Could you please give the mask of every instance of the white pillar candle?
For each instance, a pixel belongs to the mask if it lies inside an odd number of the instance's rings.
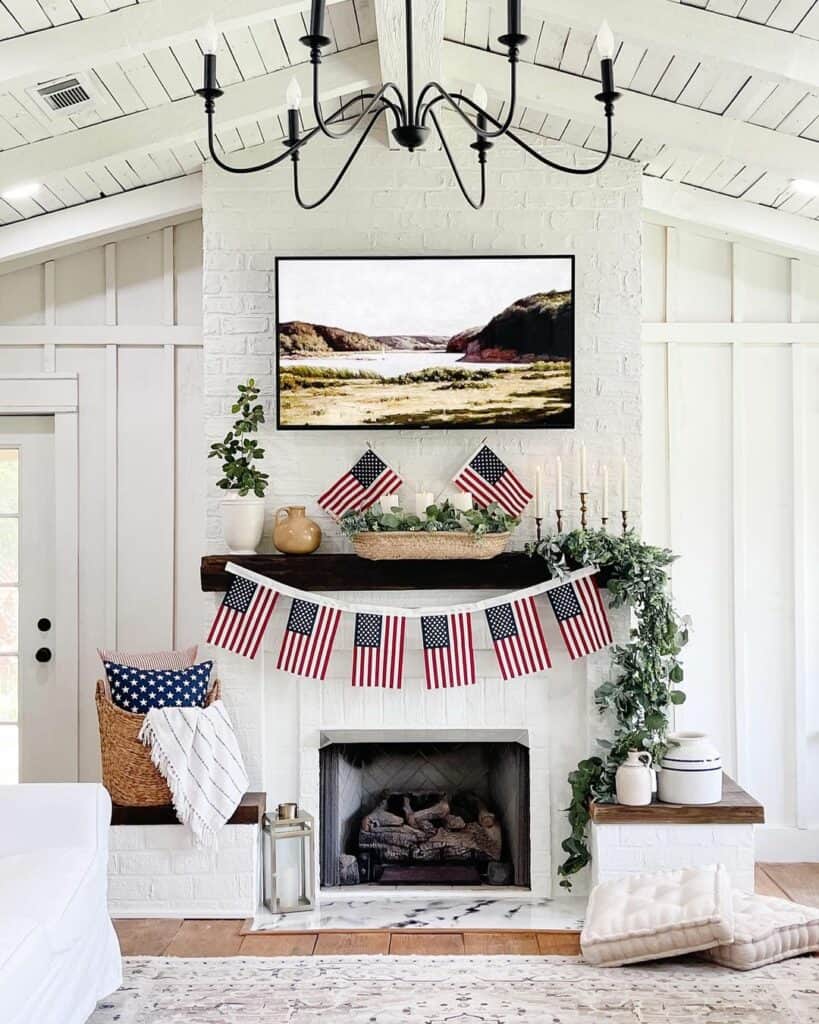
[[[556,459],[556,509],[563,510],[563,485],[562,462],[561,458],[559,455]]]
[[[420,517],[425,515],[427,507],[434,503],[434,496],[432,492],[418,492],[415,497],[415,514]]]
[[[543,473],[542,468],[539,464],[536,468],[536,478],[535,482],[536,486],[536,518],[544,518],[543,478]]]
[[[629,473],[627,460],[624,455],[622,463],[622,485],[621,489],[622,497],[622,511],[629,511]]]
[[[393,507],[399,505],[399,499],[397,494],[388,494],[382,496],[379,500],[381,510],[384,515],[392,512]]]
[[[602,469],[603,484],[602,503],[602,518],[608,519],[609,515],[609,476],[608,467],[604,465]]]
[[[473,506],[473,495],[469,492],[458,492],[452,500],[452,505],[461,512],[470,511]]]
[[[587,463],[587,453],[585,444],[582,444],[580,450],[580,492],[588,492]]]

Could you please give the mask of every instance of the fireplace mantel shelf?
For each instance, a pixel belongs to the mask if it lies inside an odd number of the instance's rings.
[[[351,554],[315,554],[306,556],[254,555],[211,555],[202,557],[200,571],[202,591],[221,592],[228,588],[231,577],[225,570],[225,563],[231,561],[264,576],[307,591],[395,591],[433,589],[464,590],[513,590],[533,585],[549,578],[543,560],[531,558],[521,551],[501,555],[489,560],[464,560],[430,561],[416,560],[370,561]]]

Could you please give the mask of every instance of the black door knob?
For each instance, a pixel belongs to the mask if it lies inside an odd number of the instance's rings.
[[[52,657],[52,653],[50,649],[46,647],[41,647],[36,651],[35,656],[36,660],[41,663],[46,663],[50,661]]]
[[[52,626],[51,620],[46,617],[41,617],[43,618],[38,619],[37,625],[37,629],[42,632],[46,632],[50,630]]]

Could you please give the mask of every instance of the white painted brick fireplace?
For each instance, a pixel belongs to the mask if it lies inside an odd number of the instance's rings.
[[[524,476],[533,478],[535,465],[561,455],[567,468],[567,502],[578,506],[575,466],[581,441],[588,447],[593,517],[599,515],[599,470],[628,456],[633,480],[633,519],[639,520],[640,468],[640,174],[637,166],[614,159],[601,174],[579,180],[526,163],[522,154],[497,145],[489,161],[488,204],[480,213],[467,209],[452,184],[442,152],[397,153],[372,140],[333,201],[309,214],[293,205],[287,168],[238,180],[207,164],[204,177],[204,328],[207,443],[220,437],[231,422],[230,406],[236,385],[252,374],[261,385],[269,421],[261,433],[270,480],[269,507],[303,502],[324,529],[323,551],[350,550],[333,523],[316,510],[315,496],[360,454],[367,439],[408,481],[408,490],[440,490],[483,436],[479,431],[276,432],[274,428],[275,321],[274,268],[277,255],[570,254],[576,255],[576,430],[489,431],[488,442]],[[607,654],[570,664],[553,623],[543,616],[556,667],[546,675],[505,683],[500,681],[483,616],[475,616],[479,682],[468,689],[429,693],[424,686],[418,629],[409,624],[406,680],[402,693],[357,691],[350,686],[351,621],[344,621],[325,683],[294,679],[273,668],[288,603],[282,600],[268,629],[264,653],[254,664],[216,651],[225,697],[238,728],[253,787],[267,790],[269,805],[296,798],[308,811],[318,812],[319,744],[322,730],[369,730],[375,739],[397,729],[517,729],[526,733],[531,751],[533,892],[550,895],[564,831],[568,772],[589,750],[599,728],[591,694],[607,672]],[[447,605],[446,565],[435,565],[419,593],[334,595],[371,603]],[[326,183],[341,160],[340,146],[317,142],[301,165],[303,186],[308,196]],[[215,462],[208,462],[208,545],[211,552],[223,551]],[[573,149],[536,139],[535,144],[562,160],[589,159]],[[529,516],[519,532],[516,547],[532,537],[534,526]],[[460,592],[459,602],[486,597],[488,592]],[[208,616],[216,609],[217,595],[208,602]]]

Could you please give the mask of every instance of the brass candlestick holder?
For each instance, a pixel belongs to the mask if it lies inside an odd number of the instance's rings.
[[[556,519],[556,528],[558,534],[562,533],[563,527],[563,509],[555,509]]]
[[[588,506],[587,502],[588,496],[588,492],[584,491],[580,491],[580,519],[581,529],[586,530],[588,523]]]
[[[624,536],[627,533],[628,529],[628,510],[623,509],[621,513],[622,521],[622,530]]]
[[[542,529],[543,517],[539,516],[535,516],[536,532],[536,539],[539,544],[542,538]]]

